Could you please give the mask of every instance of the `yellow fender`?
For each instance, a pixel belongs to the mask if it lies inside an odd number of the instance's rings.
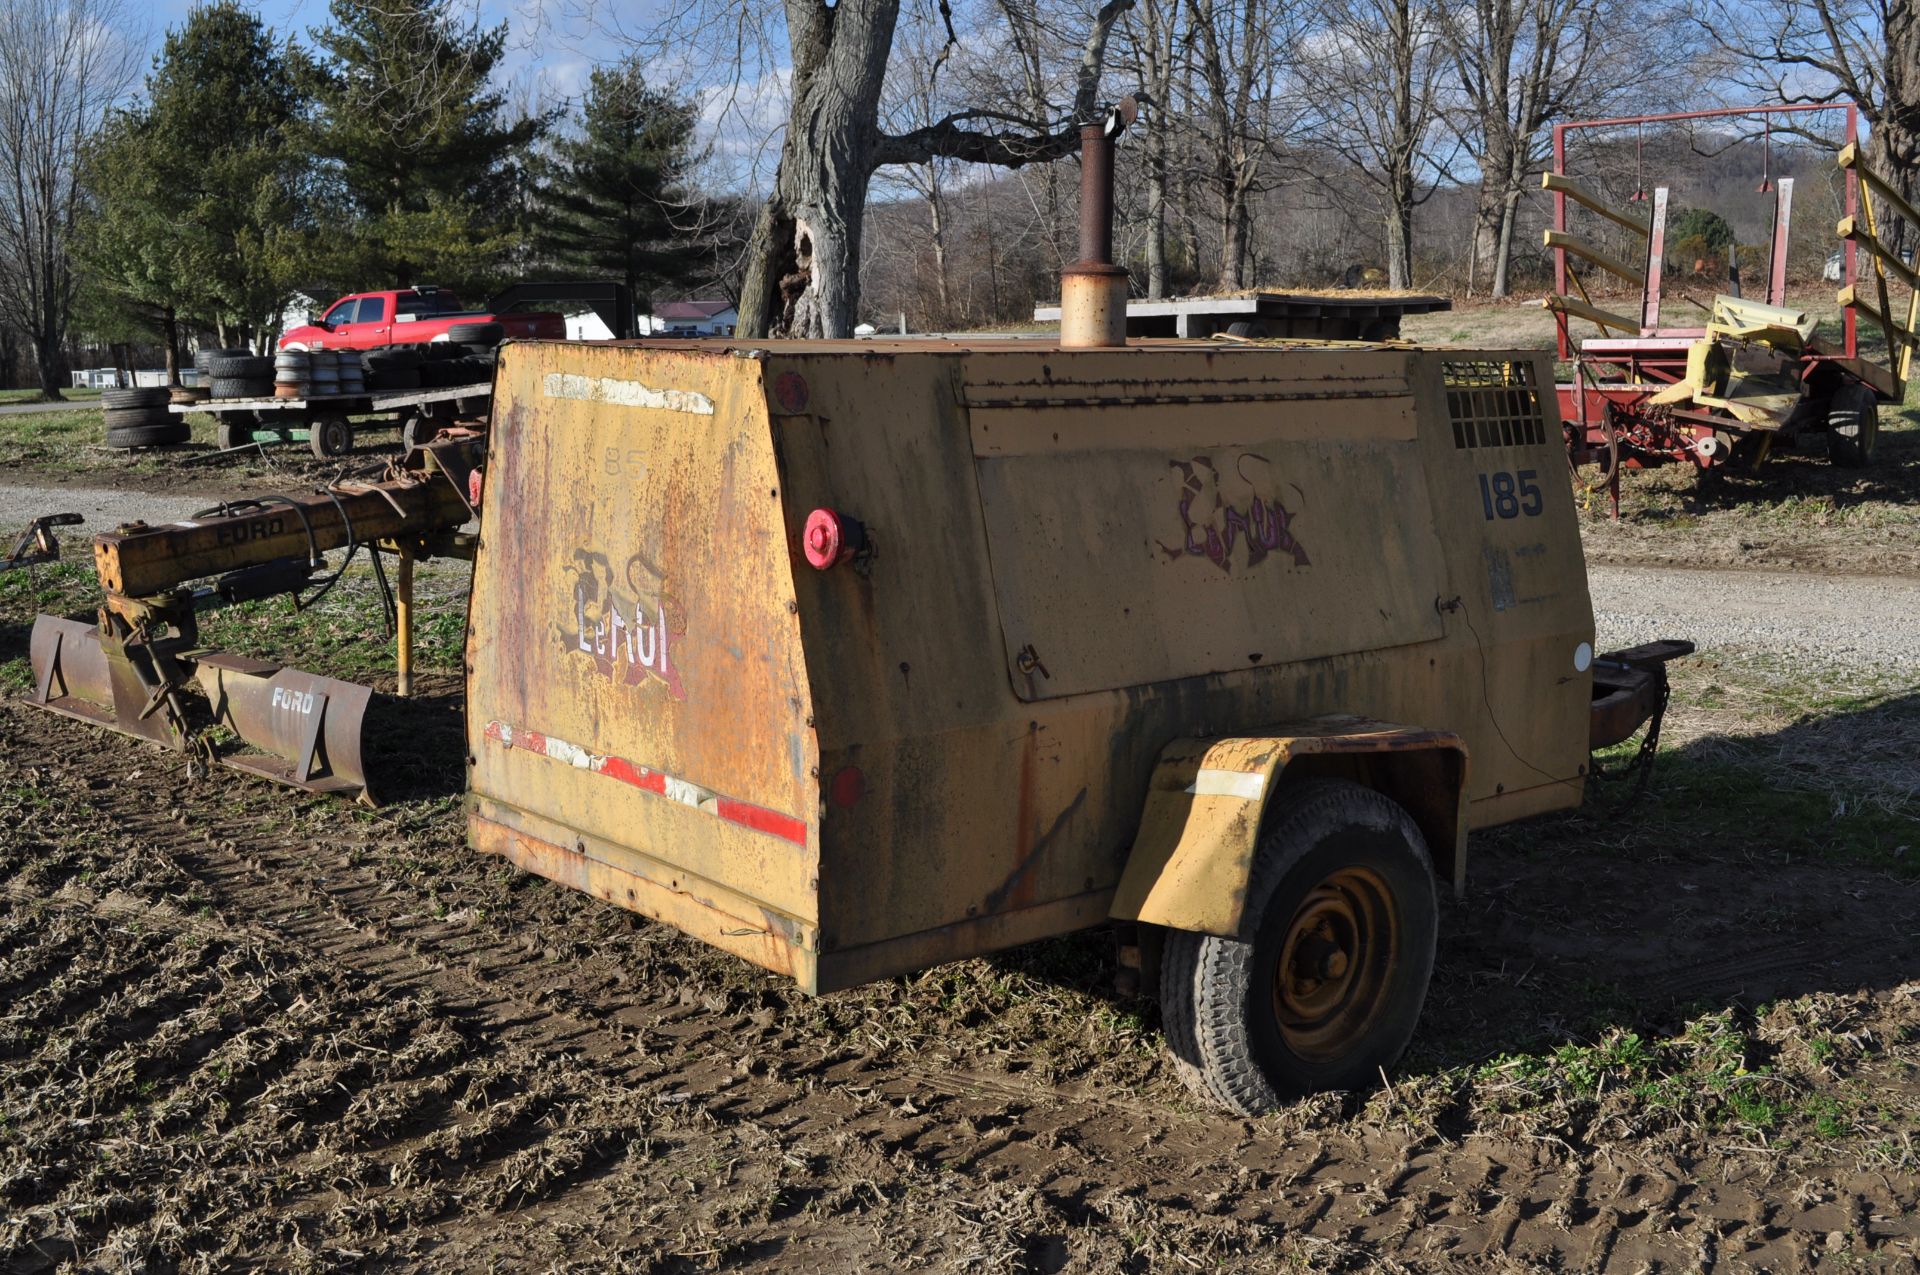
[[[1346,778],[1383,792],[1406,808],[1427,838],[1437,874],[1464,885],[1467,751],[1459,735],[1347,715],[1335,715],[1279,725],[1268,735],[1176,740],[1163,750],[1151,780],[1140,827],[1109,910],[1112,918],[1228,937],[1241,937],[1246,891],[1266,808],[1289,781],[1301,778]]]

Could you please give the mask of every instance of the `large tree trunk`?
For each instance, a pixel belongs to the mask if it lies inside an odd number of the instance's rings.
[[[1499,299],[1510,295],[1510,268],[1520,191],[1511,191],[1503,204],[1495,258],[1491,296]]]
[[[53,297],[49,295],[42,306],[39,329],[32,334],[37,377],[43,398],[49,401],[65,401],[61,391],[62,373],[62,347],[65,325],[56,309]]]
[[[1168,277],[1167,248],[1168,193],[1166,141],[1162,128],[1151,124],[1146,135],[1144,162],[1147,190],[1146,256],[1148,273],[1147,296],[1151,299],[1163,299],[1167,294]]]
[[[943,328],[954,326],[954,315],[951,295],[942,190],[940,186],[937,165],[929,164],[928,198],[932,247],[934,259],[936,292],[940,314],[938,322]]]
[[[178,321],[174,307],[166,306],[162,314],[162,333],[165,350],[164,356],[167,385],[178,388],[182,383],[180,378]]]
[[[1222,239],[1220,285],[1221,291],[1237,291],[1249,286],[1245,269],[1250,235],[1246,193],[1236,185],[1229,184],[1222,221]]]
[[[857,322],[860,242],[867,191],[879,137],[877,104],[898,11],[898,0],[842,0],[834,7],[808,0],[788,0],[787,9],[794,70],[794,101],[772,194],[754,230],[741,300],[739,333],[745,336],[846,337]]]
[[[1414,181],[1410,171],[1397,171],[1389,174],[1388,188],[1389,204],[1386,220],[1388,255],[1388,287],[1397,290],[1411,289],[1411,259],[1414,198]]]

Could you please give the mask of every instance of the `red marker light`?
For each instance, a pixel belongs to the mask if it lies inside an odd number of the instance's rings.
[[[859,521],[830,509],[818,508],[809,513],[802,535],[802,546],[810,566],[823,571],[852,557],[865,543],[864,527]]]
[[[469,507],[477,509],[480,505],[483,485],[482,472],[478,467],[470,472],[467,483],[468,501]]]

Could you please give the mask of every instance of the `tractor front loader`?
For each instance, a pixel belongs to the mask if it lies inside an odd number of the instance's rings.
[[[384,582],[378,554],[393,553],[398,561],[393,617],[398,628],[401,691],[411,682],[412,564],[423,556],[470,556],[470,544],[458,530],[475,516],[466,489],[479,443],[454,437],[419,450],[377,482],[338,482],[320,491],[227,503],[187,520],[156,527],[136,522],[94,538],[95,566],[106,597],[94,623],[41,615],[31,632],[32,699],[40,707],[303,789],[374,800],[361,745],[362,723],[372,692],[363,686],[207,648],[199,640],[198,615],[204,609],[325,588],[331,582],[323,554],[345,548],[342,572],[358,547],[367,547]],[[216,744],[214,726],[227,728],[245,747]]]

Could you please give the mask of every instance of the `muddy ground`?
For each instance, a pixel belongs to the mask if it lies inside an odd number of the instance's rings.
[[[0,1267],[0,1270],[1159,1271],[1915,1271],[1920,1265],[1920,689],[1900,644],[1837,641],[1849,604],[1797,616],[1788,638],[1736,622],[1682,669],[1653,784],[1597,783],[1585,809],[1475,836],[1469,893],[1446,904],[1436,979],[1412,1052],[1375,1090],[1307,1099],[1254,1122],[1224,1117],[1190,1099],[1162,1058],[1153,1003],[1116,993],[1112,937],[1092,932],[816,1000],[658,925],[468,853],[461,838],[458,571],[424,570],[426,694],[374,724],[392,804],[372,812],[272,787],[35,711],[19,700],[31,613],[85,608],[84,574],[63,567],[0,579]],[[390,688],[365,579],[301,618],[261,605],[209,621],[214,641]],[[1619,624],[1684,622],[1752,584],[1740,571],[1635,577],[1634,531],[1606,570],[1609,595],[1669,599]],[[1865,500],[1831,551],[1856,566],[1890,561],[1863,532],[1909,516],[1910,494]],[[76,483],[173,497],[235,493],[235,475],[148,482],[131,463],[124,476]],[[313,480],[290,455],[273,483]],[[1910,582],[1848,586],[1893,598]]]

